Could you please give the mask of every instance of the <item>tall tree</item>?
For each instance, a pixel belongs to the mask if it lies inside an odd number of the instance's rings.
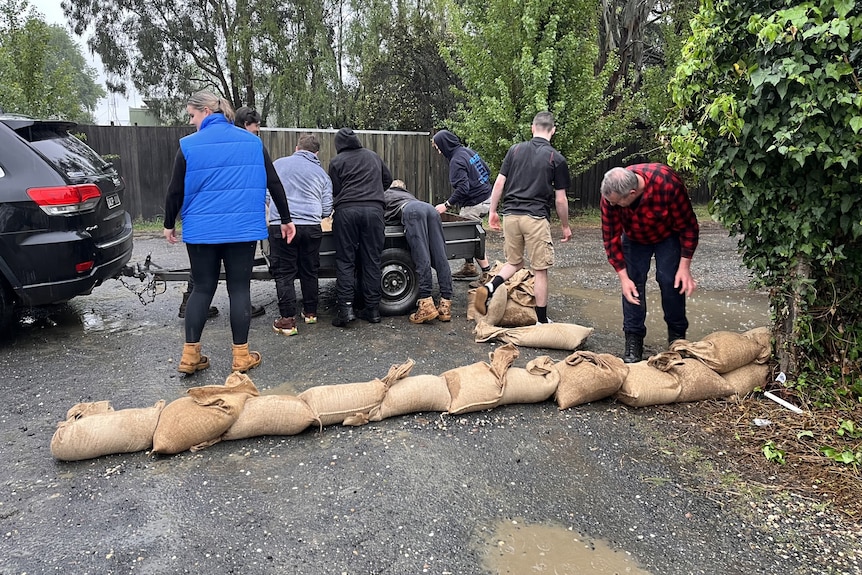
[[[439,46],[448,40],[444,30],[441,11],[431,2],[414,4],[402,2],[393,3],[389,14],[384,13],[379,28],[381,37],[367,40],[358,75],[359,82],[356,117],[357,127],[396,130],[429,130],[443,123],[455,110],[456,100],[452,87],[458,85],[458,78],[439,54]]]
[[[96,71],[88,66],[79,46],[73,42],[67,31],[60,26],[47,24],[41,15],[32,8],[26,0],[4,0],[0,5],[0,108],[6,111],[42,118],[58,118],[85,123],[93,123],[93,113],[100,99],[104,97],[105,91],[96,81]]]
[[[603,68],[596,72],[598,53],[598,0],[491,0],[486,3],[449,4],[450,28],[455,37],[452,47],[442,49],[452,69],[457,71],[464,85],[460,94],[464,99],[453,128],[494,166],[498,166],[510,144],[530,137],[529,127],[534,114],[545,109],[554,112],[558,122],[555,144],[566,156],[574,172],[581,172],[597,160],[617,152],[630,138],[635,110],[634,106],[618,106],[616,110],[609,109],[606,92],[617,65],[616,55],[610,54]]]
[[[777,350],[783,370],[800,381],[841,382],[862,396],[860,357],[862,342],[862,174],[859,157],[862,152],[862,4],[848,0],[773,0],[745,4],[729,0],[703,0],[672,87],[678,113],[668,131],[674,149],[668,159],[680,168],[701,172],[714,188],[713,214],[738,237],[745,265],[755,272],[758,284],[770,289],[772,309],[776,319]]]
[[[319,3],[308,0],[285,2],[267,0],[63,0],[63,9],[78,35],[93,31],[87,43],[101,58],[106,70],[114,78],[109,88],[123,94],[129,79],[157,114],[178,116],[183,108],[182,103],[192,91],[209,89],[227,98],[234,106],[249,105],[259,107],[265,119],[274,103],[280,104],[275,117],[291,118],[284,105],[288,98],[298,98],[310,91],[320,94],[320,86],[332,87],[303,75],[309,68],[309,54],[324,60],[332,58],[332,50],[322,50],[322,39],[332,35],[325,32],[310,35],[299,33],[316,26],[324,12],[314,9]],[[274,94],[276,89],[290,88],[293,92]],[[313,45],[302,44],[309,36],[314,39]],[[302,82],[287,82],[288,78],[302,78]],[[312,60],[312,67],[319,66],[319,60]]]

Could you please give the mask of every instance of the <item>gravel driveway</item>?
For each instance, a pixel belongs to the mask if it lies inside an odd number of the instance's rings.
[[[189,385],[222,384],[231,364],[226,292],[221,287],[214,302],[224,313],[209,321],[202,340],[213,367],[187,380],[176,377],[183,324],[176,316],[182,285],[174,283],[146,306],[116,281],[66,305],[27,313],[20,334],[0,349],[4,403],[0,416],[2,462],[0,574],[87,573],[243,573],[362,574],[603,573],[597,559],[591,569],[567,553],[573,547],[605,545],[652,575],[858,573],[858,542],[851,527],[812,503],[781,493],[740,494],[724,469],[698,469],[700,459],[684,438],[668,436],[661,409],[634,410],[608,400],[560,411],[553,402],[510,406],[458,416],[420,412],[358,427],[329,426],[288,437],[264,437],[218,444],[200,452],[160,458],[141,452],[70,463],[54,461],[48,447],[56,424],[76,402],[110,400],[115,408],[143,407],[182,396]],[[466,286],[459,283],[452,322],[413,326],[403,317],[388,317],[378,326],[359,321],[345,329],[331,327],[334,282],[323,282],[321,322],[288,339],[274,334],[269,326],[276,315],[274,289],[270,282],[253,282],[253,302],[265,304],[269,316],[252,320],[251,347],[263,353],[263,364],[249,374],[261,390],[293,394],[318,385],[368,381],[410,358],[417,362],[412,374],[434,374],[486,359],[495,346],[475,343],[465,316]],[[558,264],[552,271],[551,317],[596,328],[585,348],[618,353],[622,346],[616,277],[604,258],[598,229],[577,229],[572,243],[558,246]],[[693,266],[704,306],[692,302],[692,335],[761,325],[766,318],[765,297],[747,291],[748,278],[740,269],[734,243],[720,228],[706,228]],[[501,524],[554,529],[565,543],[516,546],[498,531]],[[143,237],[136,239],[136,261],[150,253],[162,265],[183,265],[184,249]],[[521,367],[539,354],[562,360],[566,352],[524,348],[514,365]],[[648,348],[659,349],[665,336],[658,323],[647,340]],[[488,255],[501,259],[499,238],[490,234]]]

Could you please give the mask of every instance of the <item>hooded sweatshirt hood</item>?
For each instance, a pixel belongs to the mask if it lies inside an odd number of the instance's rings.
[[[352,149],[358,149],[363,147],[360,141],[352,129],[348,128],[340,128],[336,134],[334,140],[336,151],[339,153],[345,150]]]
[[[440,130],[433,136],[433,141],[442,154],[447,160],[451,160],[455,150],[463,145],[461,143],[457,136],[448,130]]]

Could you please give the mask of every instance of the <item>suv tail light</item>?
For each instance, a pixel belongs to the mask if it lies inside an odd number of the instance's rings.
[[[28,188],[27,193],[34,202],[48,215],[70,215],[94,210],[101,197],[101,192],[96,184],[80,184],[64,186],[36,188]]]

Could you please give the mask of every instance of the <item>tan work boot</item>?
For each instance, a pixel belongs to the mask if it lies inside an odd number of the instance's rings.
[[[437,319],[443,322],[447,322],[451,320],[451,300],[442,298],[441,297],[439,306],[437,308],[438,315]]]
[[[262,358],[260,353],[256,351],[249,351],[248,347],[248,343],[244,344],[233,344],[233,359],[232,370],[234,371],[245,372],[261,364]]]
[[[201,355],[201,343],[185,343],[181,359],[177,369],[179,372],[190,375],[209,367],[208,357]]]
[[[494,276],[494,275],[489,272],[482,272],[481,277],[477,280],[472,281],[468,285],[469,288],[477,288],[492,281]]]
[[[479,271],[477,267],[471,262],[465,262],[461,269],[453,273],[452,274],[452,280],[470,280],[474,279],[479,275]]]
[[[438,317],[438,311],[434,303],[433,298],[429,296],[429,297],[418,300],[417,304],[418,310],[409,316],[409,321],[415,324],[419,324],[432,321]]]

